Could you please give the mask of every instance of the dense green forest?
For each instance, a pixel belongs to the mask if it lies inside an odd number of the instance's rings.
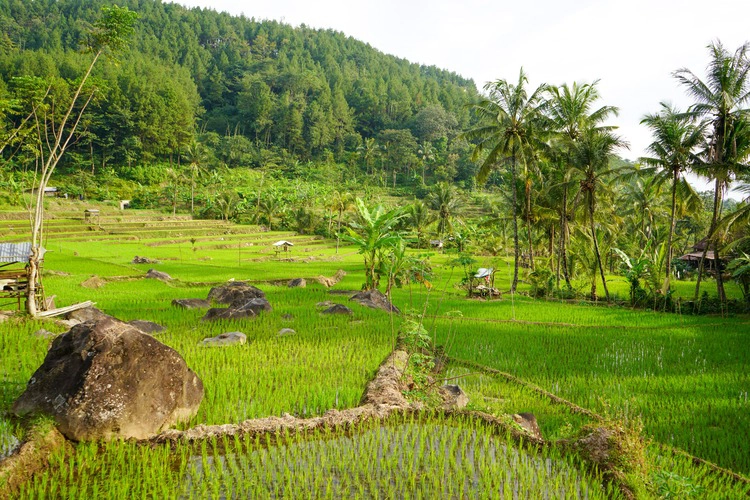
[[[63,162],[69,172],[87,165],[93,170],[109,166],[127,166],[158,161],[179,162],[184,155],[195,154],[195,142],[204,146],[214,162],[234,166],[262,166],[272,159],[280,163],[335,160],[343,163],[360,148],[372,147],[372,139],[389,146],[389,158],[414,167],[419,144],[447,155],[454,146],[449,139],[469,123],[469,105],[476,96],[475,83],[448,71],[422,66],[380,52],[339,32],[288,26],[271,20],[262,22],[208,10],[152,1],[127,1],[122,5],[139,13],[135,33],[128,50],[119,56],[117,64],[98,65],[93,74],[100,89],[86,114],[81,133],[71,155]],[[82,74],[88,59],[80,50],[89,26],[96,20],[105,1],[0,1],[0,94],[18,92],[19,75],[49,78],[76,79]]]

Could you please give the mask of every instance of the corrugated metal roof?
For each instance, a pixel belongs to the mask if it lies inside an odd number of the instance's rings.
[[[481,278],[489,276],[493,273],[494,269],[492,268],[479,268],[477,272],[474,277],[477,278]]]
[[[10,263],[21,262],[28,263],[31,253],[31,242],[26,242],[24,243],[0,243],[0,262]],[[42,259],[46,250],[41,246],[40,252]]]

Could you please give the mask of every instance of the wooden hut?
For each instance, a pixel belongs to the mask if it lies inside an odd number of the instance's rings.
[[[708,245],[708,241],[704,238],[693,246],[691,252],[690,252],[679,257],[676,259],[687,263],[689,267],[695,270],[699,267],[701,258]],[[711,275],[716,272],[717,268],[724,269],[727,259],[721,258],[719,263],[716,260],[714,249],[714,244],[712,244],[706,252],[704,267]]]
[[[27,296],[29,279],[28,274],[28,266],[31,255],[31,242],[24,243],[0,243],[0,300],[9,299],[17,304],[18,309],[21,310],[21,298]],[[44,310],[45,303],[43,289],[41,282],[41,274],[45,249],[40,247],[39,279],[36,285],[37,299],[40,306],[38,310]]]
[[[280,240],[273,244],[273,246],[277,256],[283,251],[284,252],[288,252],[290,247],[294,246],[295,245],[291,242],[284,240]]]
[[[96,209],[85,209],[84,212],[84,222],[92,224],[99,224],[100,220],[100,210]]]

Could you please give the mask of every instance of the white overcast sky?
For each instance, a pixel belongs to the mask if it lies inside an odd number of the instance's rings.
[[[311,27],[337,30],[369,44],[379,50],[418,63],[437,66],[473,79],[479,88],[489,81],[499,79],[515,80],[522,65],[533,85],[600,81],[601,104],[620,107],[620,116],[611,122],[632,147],[620,155],[633,160],[642,155],[650,140],[649,131],[638,124],[644,114],[658,111],[660,101],[667,100],[683,108],[691,103],[670,73],[684,66],[703,78],[708,59],[707,45],[718,38],[731,52],[750,39],[750,0],[530,0],[523,2],[496,0],[384,0],[372,1],[342,0],[177,0],[182,5],[206,7],[257,19],[274,19],[296,26],[303,24]]]

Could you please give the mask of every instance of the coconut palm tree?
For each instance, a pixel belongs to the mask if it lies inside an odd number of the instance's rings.
[[[576,199],[583,198],[583,205],[587,218],[595,252],[595,256],[605,292],[606,299],[609,303],[610,298],[601,257],[597,235],[595,219],[597,212],[597,193],[603,187],[602,178],[611,173],[610,162],[614,157],[617,149],[628,146],[625,141],[610,131],[595,127],[591,127],[583,130],[572,152],[572,177],[579,181],[580,189]]]
[[[695,293],[695,300],[699,297],[701,279],[706,255],[710,246],[714,251],[714,258],[717,263],[717,291],[720,302],[726,299],[720,267],[719,248],[716,241],[716,230],[721,208],[724,192],[728,187],[735,173],[734,169],[737,164],[736,149],[731,139],[737,135],[732,131],[736,122],[748,114],[746,106],[750,100],[750,62],[748,58],[750,43],[743,44],[733,54],[727,51],[720,41],[714,41],[708,47],[711,59],[708,66],[706,80],[702,80],[687,68],[676,70],[673,75],[695,101],[690,110],[695,117],[706,117],[710,120],[708,146],[705,152],[705,163],[696,169],[699,173],[715,180],[713,209],[707,244],[700,261]]]
[[[275,216],[281,218],[286,210],[286,205],[280,193],[279,193],[274,190],[269,190],[264,196],[262,200],[260,200],[259,207],[260,214],[263,215],[268,223],[268,229],[273,231],[273,223]]]
[[[434,222],[436,218],[434,214],[424,202],[418,200],[406,207],[405,216],[405,221],[410,228],[416,232],[418,246],[421,246],[426,243],[425,233],[428,226]]]
[[[428,207],[437,213],[437,234],[439,237],[446,233],[452,233],[455,223],[460,223],[464,206],[464,202],[458,191],[453,185],[443,182],[435,185],[427,197],[427,203]]]
[[[365,171],[369,175],[373,173],[371,168],[373,161],[377,156],[380,149],[374,138],[366,138],[363,144],[356,148],[362,161]]]
[[[653,176],[639,166],[629,169],[622,178],[630,181],[617,184],[620,214],[630,221],[629,228],[630,241],[638,249],[643,249],[646,242],[660,235],[656,223],[659,218],[662,205],[660,197],[659,186],[653,182]]]
[[[666,273],[662,288],[662,294],[667,294],[670,284],[672,256],[672,245],[675,228],[677,199],[678,192],[682,193],[684,198],[690,198],[700,201],[693,189],[681,174],[697,161],[696,150],[703,143],[706,123],[696,121],[695,116],[681,112],[669,104],[662,102],[660,113],[645,115],[641,122],[651,130],[654,140],[646,149],[652,156],[639,158],[652,169],[641,169],[645,173],[654,173],[652,184],[659,186],[668,181],[671,183],[671,204],[666,257]]]
[[[552,182],[560,185],[560,234],[558,250],[563,276],[569,288],[571,287],[568,267],[567,246],[570,231],[568,225],[572,217],[569,207],[569,191],[573,186],[570,176],[573,158],[573,151],[582,134],[585,129],[593,129],[610,132],[614,127],[602,125],[606,120],[618,114],[618,108],[611,106],[603,106],[593,109],[600,96],[597,88],[598,80],[591,83],[581,84],[575,82],[571,85],[566,84],[550,87],[550,101],[546,113],[549,120],[549,127],[556,132],[553,139],[554,163],[563,167],[555,169]],[[557,280],[559,284],[559,270]]]
[[[336,254],[339,250],[342,218],[344,213],[354,206],[355,198],[353,194],[348,192],[342,192],[335,190],[331,199],[331,207],[337,212],[337,224],[336,247]]]
[[[435,158],[436,151],[431,142],[426,140],[424,140],[419,146],[417,153],[420,162],[422,167],[422,173],[421,180],[423,186],[425,183],[425,172],[428,166]]]
[[[194,214],[194,199],[196,180],[195,179],[206,173],[205,166],[208,156],[206,151],[202,144],[196,140],[194,138],[191,143],[188,145],[186,153],[186,158],[189,162],[188,169],[190,176],[190,211],[192,217]]]
[[[510,164],[514,246],[514,271],[511,292],[516,291],[518,280],[519,256],[517,187],[518,182],[517,167],[518,160],[523,160],[536,140],[546,102],[544,96],[548,86],[542,84],[529,94],[527,89],[528,79],[522,68],[515,84],[502,79],[487,83],[483,88],[488,95],[473,108],[479,120],[479,125],[464,134],[466,138],[476,142],[472,156],[473,160],[482,159],[477,179],[482,182],[487,178],[491,171],[508,160]]]
[[[735,122],[730,132],[730,142],[734,145],[736,161],[732,169],[738,173],[737,178],[739,185],[735,191],[745,193],[746,197],[743,203],[733,212],[724,217],[717,225],[717,231],[726,232],[733,232],[736,236],[734,240],[729,243],[724,250],[734,250],[742,248],[747,249],[747,244],[750,239],[747,229],[750,225],[750,167],[747,163],[750,159],[750,118],[744,118]]]

